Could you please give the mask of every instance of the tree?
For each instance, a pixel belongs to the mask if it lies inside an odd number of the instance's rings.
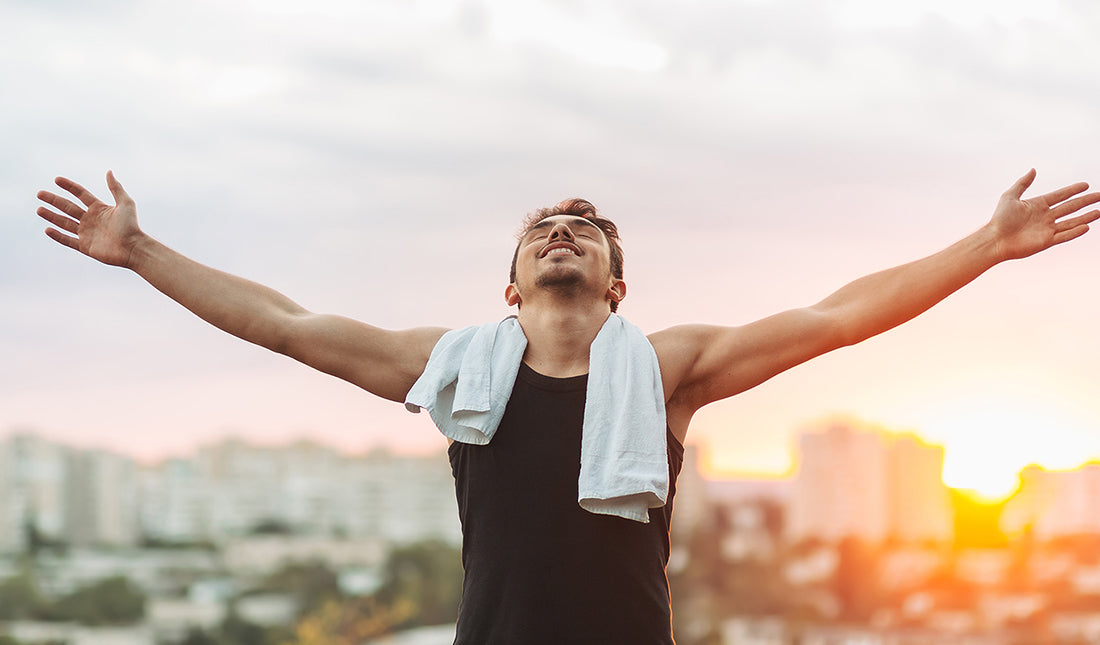
[[[28,573],[24,573],[0,582],[0,620],[16,620],[26,618],[32,615],[41,602],[33,577]]]
[[[297,596],[299,610],[304,614],[311,612],[328,600],[339,598],[341,594],[337,574],[320,562],[295,562],[286,565],[278,571],[268,576],[261,584],[258,590],[264,592],[277,592],[292,593]]]
[[[403,597],[397,599],[391,604],[380,603],[375,596],[339,601],[331,599],[305,617],[296,625],[292,639],[284,645],[358,645],[368,639],[392,633],[408,622],[415,614],[415,609],[409,599]]]
[[[453,622],[457,619],[458,607],[461,596],[463,575],[460,554],[457,549],[436,541],[430,541],[397,548],[390,554],[385,567],[385,579],[377,595],[382,604],[394,604],[400,599],[407,599],[416,609],[415,615],[406,626],[433,625]]]
[[[97,582],[64,596],[51,606],[44,609],[44,618],[49,620],[72,621],[88,625],[127,624],[139,621],[144,617],[145,595],[124,577],[111,577]]]

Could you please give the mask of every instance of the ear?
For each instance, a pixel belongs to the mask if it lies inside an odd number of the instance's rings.
[[[504,294],[506,302],[509,306],[518,306],[521,302],[521,298],[518,290],[515,284],[509,284],[506,288]]]
[[[614,279],[606,294],[607,299],[614,302],[620,302],[625,298],[627,287],[626,282],[620,279]]]

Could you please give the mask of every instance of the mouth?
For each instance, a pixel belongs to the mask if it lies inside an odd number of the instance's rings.
[[[540,252],[539,257],[542,258],[561,255],[572,255],[578,257],[581,255],[580,249],[574,245],[566,242],[555,242],[548,245]]]

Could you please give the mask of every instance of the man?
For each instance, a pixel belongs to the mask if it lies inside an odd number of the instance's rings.
[[[466,574],[457,643],[672,643],[665,571],[671,505],[649,511],[650,523],[588,513],[576,506],[577,457],[592,344],[626,292],[616,228],[584,200],[570,200],[529,220],[516,248],[512,280],[504,292],[507,302],[518,307],[517,321],[526,339],[519,371],[497,436],[483,447],[454,443],[449,450],[462,514]],[[1023,195],[1036,176],[1032,169],[1003,194],[990,221],[976,232],[933,256],[860,278],[812,306],[785,312],[742,326],[682,325],[648,335],[659,369],[659,388],[667,423],[669,480],[673,487],[690,419],[701,406],[739,393],[815,356],[867,339],[915,317],[999,262],[1025,257],[1084,234],[1100,212],[1077,213],[1100,199],[1081,182],[1024,201]],[[55,181],[80,203],[43,190],[38,197],[57,210],[39,206],[38,214],[56,227],[47,229],[50,238],[107,264],[126,267],[205,320],[234,335],[286,355],[392,401],[403,402],[427,366],[434,347],[447,330],[433,327],[391,332],[342,317],[311,313],[270,288],[197,264],[144,234],[137,224],[135,203],[109,171],[106,181],[116,203],[111,207],[68,178]]]

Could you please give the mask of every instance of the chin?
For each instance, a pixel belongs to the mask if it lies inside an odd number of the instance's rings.
[[[536,277],[535,284],[536,288],[559,289],[577,289],[583,286],[585,282],[585,277],[582,271],[565,267],[550,270],[543,273]]]

